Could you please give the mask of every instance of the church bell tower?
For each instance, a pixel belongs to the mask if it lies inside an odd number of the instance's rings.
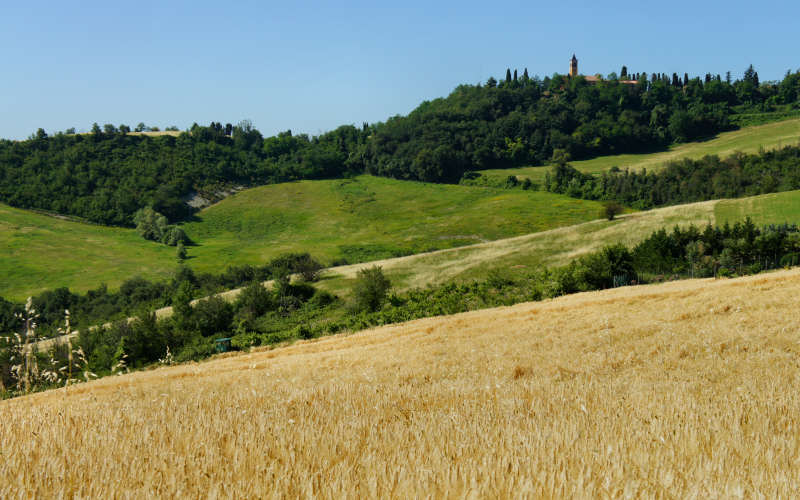
[[[578,61],[575,55],[574,53],[571,59],[570,64],[569,75],[570,77],[574,77],[578,75]]]

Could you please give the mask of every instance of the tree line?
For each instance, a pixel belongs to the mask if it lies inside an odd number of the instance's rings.
[[[787,146],[780,149],[751,154],[738,153],[722,159],[713,154],[696,160],[687,158],[668,162],[656,172],[643,169],[639,171],[621,170],[616,167],[597,176],[582,173],[565,162],[554,165],[546,175],[544,186],[546,190],[578,198],[594,200],[614,200],[634,208],[645,209],[661,206],[725,198],[733,198],[800,189],[800,146]]]
[[[26,141],[0,140],[0,201],[16,207],[41,209],[110,225],[133,226],[136,212],[148,206],[172,222],[188,219],[194,210],[184,201],[194,192],[214,201],[220,192],[233,185],[248,186],[305,179],[338,178],[360,173],[434,182],[457,182],[467,173],[477,170],[545,163],[560,149],[576,159],[606,154],[655,150],[673,142],[695,140],[731,127],[733,113],[751,110],[768,111],[780,106],[797,106],[800,95],[800,72],[787,74],[781,82],[760,82],[756,72],[749,67],[743,79],[734,82],[720,77],[693,78],[639,73],[636,85],[622,84],[614,73],[595,84],[561,75],[543,78],[508,72],[505,80],[458,86],[448,97],[424,102],[406,116],[395,116],[382,123],[344,126],[315,137],[287,131],[266,139],[251,123],[196,125],[178,135],[147,136],[130,134],[130,126],[94,125],[88,134],[60,133],[49,135],[41,128]],[[141,123],[134,130],[152,129]]]

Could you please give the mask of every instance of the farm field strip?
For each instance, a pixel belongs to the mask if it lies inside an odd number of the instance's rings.
[[[578,294],[547,301],[422,320],[278,348],[132,374],[0,402],[1,497],[221,496],[226,497],[525,497],[791,497],[800,487],[800,367],[800,311],[795,307],[800,288],[800,270],[791,270],[731,280],[693,280]]]

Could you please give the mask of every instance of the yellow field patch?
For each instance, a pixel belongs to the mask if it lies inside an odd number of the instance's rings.
[[[0,497],[318,497],[331,498],[394,497],[791,497],[800,489],[800,312],[795,303],[800,290],[800,270],[729,280],[697,280],[579,294],[549,301],[428,319],[264,351],[116,377],[0,403]]]

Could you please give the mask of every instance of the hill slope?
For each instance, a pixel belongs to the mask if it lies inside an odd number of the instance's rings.
[[[199,213],[199,221],[185,225],[189,235],[199,246],[189,248],[188,266],[200,271],[219,272],[232,264],[262,264],[271,258],[288,251],[307,251],[326,262],[343,257],[352,262],[371,260],[513,236],[591,220],[597,217],[600,204],[542,192],[496,190],[393,180],[368,176],[347,180],[309,181],[272,185],[241,192]],[[11,249],[0,256],[0,296],[22,301],[30,294],[62,285],[81,292],[105,283],[114,288],[130,277],[165,278],[176,266],[175,249],[141,239],[134,230],[79,223],[0,205],[0,247]]]
[[[402,181],[370,176],[361,176],[348,180],[309,181],[265,186],[244,191],[198,213],[199,221],[184,225],[188,236],[201,244],[191,251],[192,266],[201,270],[218,269],[221,257],[228,262],[256,263],[286,251],[306,250],[326,261],[344,257],[351,261],[364,261],[470,244],[570,225],[597,218],[601,205],[543,192],[482,189],[460,186]]]
[[[123,492],[137,496],[317,496],[321,497],[508,496],[583,497],[790,496],[800,488],[800,421],[799,322],[796,297],[800,291],[800,271],[794,270],[733,280],[698,280],[580,294],[549,301],[424,320],[267,351],[116,377],[0,403],[4,417],[0,422],[0,496],[112,496]]]
[[[666,162],[683,158],[698,159],[708,155],[716,155],[724,158],[736,152],[755,153],[762,149],[773,149],[791,145],[797,145],[800,140],[800,119],[789,119],[763,125],[747,127],[734,131],[721,133],[709,140],[676,145],[671,147],[666,151],[647,154],[625,154],[605,156],[588,160],[569,162],[577,169],[585,173],[598,174],[608,170],[615,166],[622,169],[639,170],[643,168],[650,170],[657,169]],[[546,173],[550,167],[539,166],[514,169],[485,170],[480,173],[497,182],[505,179],[510,175],[517,175],[520,179],[529,178],[535,182],[543,183]]]
[[[23,300],[31,294],[61,286],[69,286],[75,289],[84,290],[99,286],[102,282],[116,287],[126,278],[139,274],[146,276],[164,276],[176,266],[175,249],[143,240],[134,230],[82,223],[10,207],[0,204],[0,272],[0,296],[10,299]]]

